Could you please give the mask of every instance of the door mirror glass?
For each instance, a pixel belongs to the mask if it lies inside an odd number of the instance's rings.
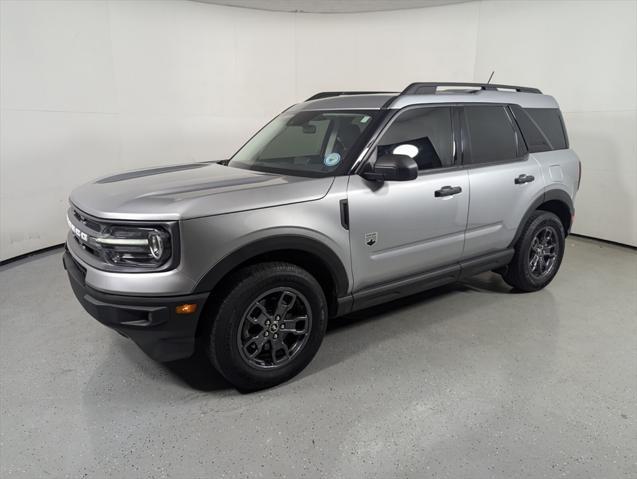
[[[406,155],[396,154],[386,154],[377,159],[371,171],[364,172],[362,175],[365,179],[373,181],[406,181],[415,179],[418,175],[418,166],[415,160]]]

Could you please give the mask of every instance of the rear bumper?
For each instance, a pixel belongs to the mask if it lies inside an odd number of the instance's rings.
[[[114,295],[101,292],[87,286],[84,279],[86,272],[73,258],[67,249],[63,257],[63,263],[68,275],[74,294],[87,312],[101,323],[131,339],[150,357],[159,361],[169,361],[188,357],[194,352],[196,331],[199,317],[210,293],[203,293],[194,295],[167,297],[147,297]],[[197,303],[196,313],[176,315],[175,307],[185,303]]]

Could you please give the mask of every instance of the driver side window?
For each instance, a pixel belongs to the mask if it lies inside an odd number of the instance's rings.
[[[420,171],[449,167],[454,165],[452,115],[450,107],[428,107],[411,109],[399,114],[382,136],[377,146],[377,157],[389,154],[400,154],[409,156],[415,160]]]

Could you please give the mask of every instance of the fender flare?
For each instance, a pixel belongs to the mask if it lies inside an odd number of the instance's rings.
[[[558,201],[564,204],[569,210],[571,217],[574,215],[574,205],[572,199],[565,190],[555,188],[546,191],[537,198],[526,211],[519,224],[515,235],[509,246],[510,247],[514,247],[519,238],[526,223],[531,214],[538,209],[539,206],[549,201]],[[568,235],[571,229],[564,232]]]
[[[242,263],[263,254],[286,250],[292,250],[304,252],[311,255],[323,263],[330,273],[334,283],[338,297],[346,296],[349,286],[349,281],[345,267],[340,259],[332,249],[320,241],[300,235],[278,235],[254,241],[237,249],[220,260],[199,280],[194,290],[195,293],[212,291],[225,276]]]

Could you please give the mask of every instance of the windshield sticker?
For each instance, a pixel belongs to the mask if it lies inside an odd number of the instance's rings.
[[[360,123],[366,123],[371,117],[366,115],[361,118]]]
[[[324,158],[324,165],[330,167],[331,167],[335,166],[339,164],[341,160],[341,158],[340,154],[334,152],[329,154]]]

